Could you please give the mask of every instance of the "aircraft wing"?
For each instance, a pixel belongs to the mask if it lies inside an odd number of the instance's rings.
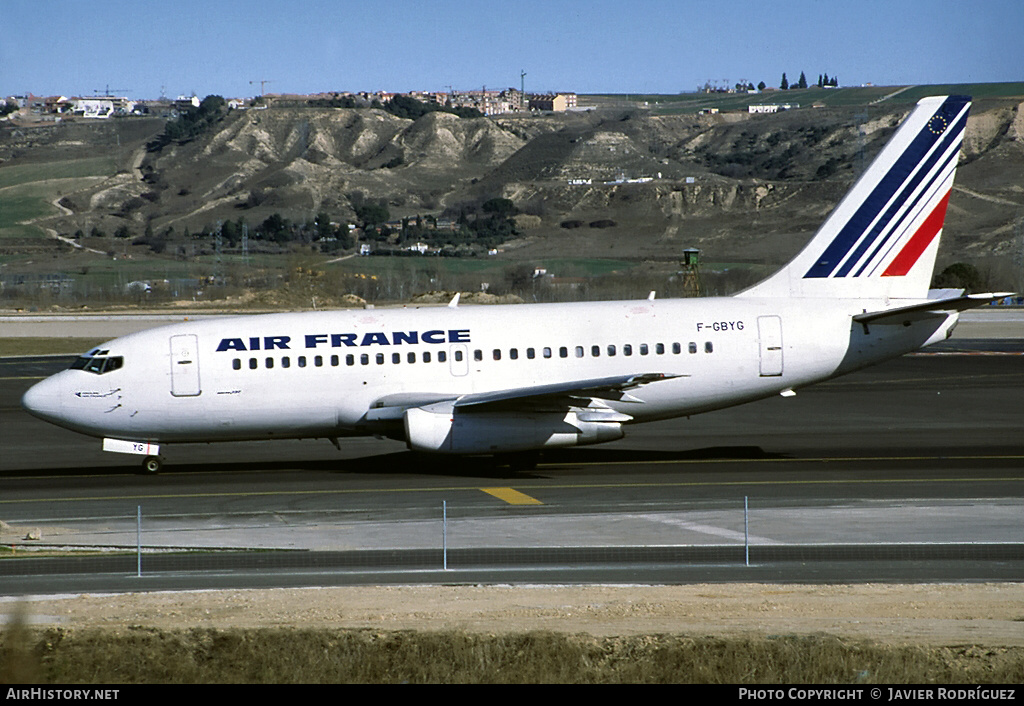
[[[866,312],[852,316],[854,321],[861,324],[894,324],[901,325],[906,322],[915,321],[944,316],[950,312],[961,311],[982,306],[996,300],[1013,295],[1005,292],[999,293],[974,294],[933,300],[918,304],[871,312]]]
[[[680,377],[682,375],[661,373],[644,373],[566,382],[483,393],[478,393],[461,396],[454,401],[454,408],[469,411],[481,411],[485,409],[516,407],[532,403],[536,404],[555,403],[568,399],[574,400],[585,405],[587,399],[607,399],[640,402],[628,394],[629,390],[654,382]]]
[[[632,396],[628,392],[643,385],[684,376],[678,374],[660,373],[641,373],[635,374],[588,379],[462,395],[422,393],[406,393],[380,398],[367,413],[367,421],[383,421],[400,419],[406,409],[450,402],[453,411],[475,412],[505,410],[536,411],[543,409],[549,410],[587,407],[592,400],[617,400],[638,403],[642,401]],[[603,418],[607,418],[608,411],[602,413]]]

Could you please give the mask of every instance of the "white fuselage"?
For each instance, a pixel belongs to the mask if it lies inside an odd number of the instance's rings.
[[[644,385],[604,404],[633,423],[705,412],[781,393],[904,353],[945,337],[957,317],[902,326],[861,327],[850,317],[879,302],[830,300],[710,298],[497,306],[438,307],[271,314],[185,322],[111,340],[96,350],[96,358],[123,358],[117,368],[101,374],[84,369],[67,370],[35,386],[25,397],[25,406],[45,419],[89,435],[155,443],[339,436],[381,433],[371,419],[374,408],[407,402],[412,406],[465,395],[622,375],[663,374],[674,377]]]

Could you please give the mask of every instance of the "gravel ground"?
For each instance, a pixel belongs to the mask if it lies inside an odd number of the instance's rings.
[[[802,635],[822,634],[887,644],[1017,646],[1024,646],[1024,583],[875,585],[836,585],[716,584],[675,586],[493,587],[467,586],[348,587],[344,588],[247,590],[12,598],[0,603],[0,617],[6,619],[20,610],[29,622],[75,628],[122,628],[140,626],[164,629],[289,627],[300,628],[368,628],[384,630],[459,630],[492,634],[541,630],[602,636],[648,634],[739,636]]]

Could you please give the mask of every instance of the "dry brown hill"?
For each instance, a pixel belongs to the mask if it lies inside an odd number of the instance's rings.
[[[193,140],[139,155],[138,169],[67,196],[62,204],[70,211],[48,225],[67,235],[87,221],[110,232],[127,223],[137,235],[146,227],[197,231],[216,222],[241,218],[255,225],[274,212],[299,222],[325,211],[336,221],[355,220],[349,194],[387,201],[393,217],[433,213],[498,196],[511,199],[527,217],[520,220],[522,233],[508,257],[573,256],[673,259],[683,247],[700,246],[711,260],[777,263],[788,259],[815,228],[898,125],[909,106],[880,106],[795,110],[771,115],[655,116],[629,107],[559,115],[467,119],[436,112],[411,121],[378,110],[286,107],[231,112],[210,131]],[[942,259],[1009,264],[1018,249],[1015,231],[1024,214],[1024,103],[988,98],[973,107],[943,244]],[[33,140],[0,129],[0,166],[98,150],[111,139],[89,139],[110,127],[50,128],[50,137]],[[121,121],[135,132],[127,151],[157,133],[158,123]],[[615,225],[601,229],[585,227],[598,219]],[[585,224],[575,230],[561,227],[567,220]]]

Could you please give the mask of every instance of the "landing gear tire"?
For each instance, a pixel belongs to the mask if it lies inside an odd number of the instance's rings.
[[[156,474],[161,470],[164,460],[157,456],[147,456],[144,460],[142,465],[143,471],[149,474]]]

